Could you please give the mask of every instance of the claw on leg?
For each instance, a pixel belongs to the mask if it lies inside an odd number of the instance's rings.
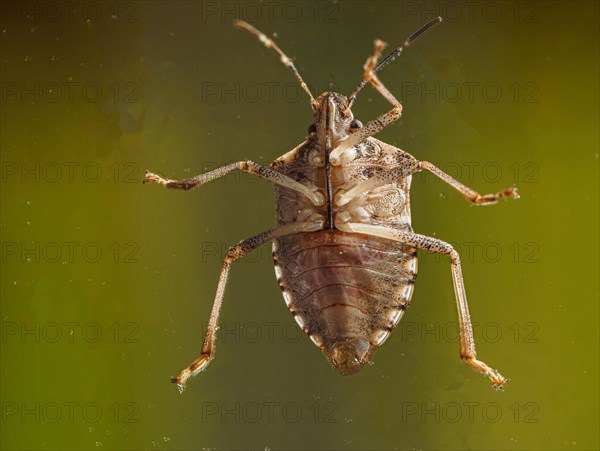
[[[175,189],[186,190],[186,191],[195,187],[198,185],[193,179],[189,179],[181,181],[178,181],[164,178],[158,175],[148,171],[147,170],[143,182],[144,184],[149,183],[155,183],[166,187]]]
[[[149,183],[154,183],[166,185],[169,181],[149,171],[146,171],[145,176],[143,182],[144,184]]]
[[[517,187],[514,185],[502,191],[500,191],[495,194],[491,194],[481,195],[477,194],[474,198],[471,199],[474,204],[479,205],[489,205],[496,204],[500,198],[507,197],[511,197],[514,199],[519,199],[520,197],[517,191]]]
[[[211,359],[210,354],[202,354],[198,359],[193,362],[190,366],[186,368],[176,377],[171,377],[171,382],[177,385],[180,394],[184,391],[186,387],[186,383],[188,379],[203,371],[207,366]]]
[[[488,377],[492,383],[495,389],[502,390],[504,386],[509,380],[502,376],[498,371],[493,369],[483,362],[478,360],[473,357],[469,358],[464,358],[467,364]]]

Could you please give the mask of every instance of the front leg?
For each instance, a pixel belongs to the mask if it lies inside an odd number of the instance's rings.
[[[368,58],[363,67],[363,79],[348,98],[348,104],[346,110],[346,116],[349,116],[350,109],[355,100],[358,93],[368,82],[389,102],[394,106],[402,108],[402,106],[392,93],[386,88],[376,75],[376,69],[381,53],[388,44],[378,39],[374,43],[374,54]]]
[[[378,133],[386,127],[396,121],[401,117],[402,107],[399,105],[393,108],[376,119],[367,123],[366,125],[354,132],[347,138],[340,143],[329,155],[329,160],[332,165],[337,166],[343,163],[345,152],[351,152],[352,148],[362,142]]]
[[[388,90],[378,77],[376,73],[379,58],[383,49],[386,47],[386,43],[378,39],[375,42],[375,46],[374,55],[368,59],[363,68],[364,69],[363,76],[363,80],[370,83],[386,100],[394,106],[402,107],[399,100]]]
[[[349,222],[344,222],[344,216],[338,217],[335,223],[337,229],[347,232],[358,233],[380,237],[404,243],[410,246],[450,256],[452,273],[459,319],[460,339],[460,356],[471,367],[487,376],[496,388],[502,388],[507,381],[497,370],[493,369],[482,361],[477,360],[472,326],[470,318],[460,261],[459,255],[450,244],[441,240],[410,232],[381,225]]]
[[[430,28],[442,21],[442,17],[437,17],[426,24],[406,39],[403,44],[379,63],[378,63],[381,53],[387,44],[379,39],[375,40],[375,46],[373,55],[368,58],[363,68],[363,79],[348,98],[348,102],[346,110],[347,117],[358,93],[368,82],[389,102],[393,105],[401,108],[401,104],[395,97],[383,84],[376,75],[378,71],[388,64],[401,54],[405,48],[409,46],[414,40]]]

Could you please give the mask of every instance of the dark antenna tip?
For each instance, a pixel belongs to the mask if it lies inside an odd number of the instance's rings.
[[[408,45],[418,37],[430,28],[442,22],[443,21],[442,17],[439,16],[434,19],[430,21],[419,29],[419,30],[414,33],[405,41],[405,45]]]
[[[371,72],[375,74],[401,54],[403,50],[422,34],[434,26],[444,21],[440,15],[424,25],[406,39],[400,47],[399,47],[382,60]],[[348,99],[347,110],[349,110],[353,104],[359,91],[368,83],[367,79],[363,79],[351,94]]]

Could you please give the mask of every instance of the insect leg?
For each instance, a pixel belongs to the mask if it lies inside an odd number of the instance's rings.
[[[381,51],[385,48],[386,44],[382,41],[376,39],[375,44],[375,51],[373,56],[368,59],[364,67],[364,71],[363,78],[368,82],[389,102],[394,106],[398,106],[402,108],[400,101],[396,99],[394,95],[385,87],[376,74],[374,70],[376,68]]]
[[[231,263],[235,261],[265,243],[273,239],[287,235],[303,232],[310,232],[324,229],[324,219],[319,220],[318,217],[315,221],[291,224],[271,229],[244,240],[229,248],[222,265],[221,269],[216,293],[200,357],[193,362],[176,377],[170,380],[177,385],[181,393],[184,390],[186,382],[189,378],[194,376],[205,369],[210,362],[214,358],[215,350],[215,342],[217,325],[227,282]]]
[[[348,114],[350,108],[354,102],[358,93],[367,83],[371,83],[372,86],[381,93],[384,98],[389,101],[392,105],[401,109],[402,107],[400,103],[395,97],[383,84],[379,79],[374,71],[377,66],[381,53],[388,44],[378,39],[374,43],[375,46],[373,55],[367,59],[363,67],[363,79],[361,82],[348,98],[348,106],[345,112]]]
[[[441,240],[406,231],[384,226],[360,223],[345,222],[341,221],[336,221],[335,227],[343,231],[382,237],[404,243],[410,246],[450,256],[451,266],[456,299],[459,319],[460,339],[460,356],[469,365],[478,371],[484,374],[491,380],[495,387],[500,388],[508,381],[498,372],[476,358],[476,353],[472,327],[462,273],[459,255],[450,244]]]
[[[479,205],[489,205],[497,203],[498,199],[505,197],[511,197],[518,199],[519,197],[516,186],[511,187],[493,194],[488,194],[482,195],[456,180],[429,162],[422,161],[419,163],[420,169],[426,169],[447,183],[459,192],[474,204]]]
[[[299,192],[307,196],[315,206],[320,206],[324,205],[325,201],[324,195],[317,191],[317,187],[310,188],[294,180],[289,177],[274,170],[257,164],[251,161],[240,161],[191,178],[180,181],[167,179],[148,171],[146,173],[143,183],[154,183],[159,184],[171,189],[184,190],[189,190],[195,188],[215,179],[223,176],[235,170],[240,170],[268,180],[274,183]]]
[[[400,55],[406,47],[408,47],[412,42],[429,29],[442,21],[442,17],[437,17],[426,24],[406,39],[403,44],[386,57],[379,64],[378,61],[382,51],[387,44],[379,40],[375,40],[375,48],[373,56],[369,58],[363,67],[363,78],[359,84],[348,98],[348,102],[345,114],[349,114],[349,111],[353,104],[359,91],[368,83],[371,83],[373,87],[379,91],[392,105],[396,106],[400,105],[399,101],[388,91],[375,74]]]
[[[356,145],[364,141],[368,138],[378,133],[383,129],[397,120],[401,117],[402,107],[398,105],[377,118],[369,122],[361,128],[352,133],[349,137],[344,140],[330,153],[329,159],[332,165],[340,165],[342,154]]]

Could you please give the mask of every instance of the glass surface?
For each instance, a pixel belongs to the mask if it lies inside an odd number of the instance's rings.
[[[2,3],[1,48],[2,275],[1,280],[2,356],[2,449],[569,449],[598,449],[598,65],[598,2],[264,2],[6,2]],[[273,226],[273,189],[266,181],[238,172],[188,193],[141,184],[146,168],[172,178],[186,178],[244,158],[266,165],[304,140],[312,118],[308,100],[278,58],[248,34],[231,26],[237,17],[253,23],[288,52],[315,96],[331,89],[348,95],[359,81],[376,37],[395,47],[436,14],[447,20],[423,35],[379,76],[404,105],[403,117],[376,137],[436,165],[482,194],[517,185],[522,198],[477,208],[431,174],[415,174],[411,196],[414,231],[450,241],[460,252],[479,357],[511,379],[503,393],[459,360],[456,311],[449,260],[419,251],[419,275],[410,310],[364,371],[348,378],[333,372],[322,354],[296,326],[276,283],[269,244],[233,265],[223,307],[215,359],[181,396],[168,380],[198,356],[212,304],[222,259],[229,245]],[[356,101],[354,113],[364,124],[391,108],[373,88],[366,86]]]

